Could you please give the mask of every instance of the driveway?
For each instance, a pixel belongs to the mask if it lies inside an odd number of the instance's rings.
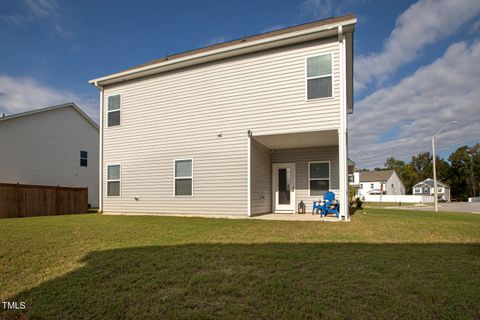
[[[439,203],[438,206],[439,211],[454,212],[470,212],[480,214],[480,202],[452,202],[448,203]],[[398,208],[409,210],[416,210],[433,211],[434,209],[433,204],[429,204],[425,205],[419,205],[408,207],[391,207],[393,208],[400,209]]]

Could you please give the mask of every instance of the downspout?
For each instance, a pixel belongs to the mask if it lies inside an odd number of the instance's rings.
[[[104,96],[103,87],[97,84],[99,83],[95,81],[94,85],[99,91],[100,104],[99,105],[99,111],[100,115],[99,120],[100,124],[99,125],[100,130],[99,139],[99,213],[103,213],[103,156],[103,104]]]

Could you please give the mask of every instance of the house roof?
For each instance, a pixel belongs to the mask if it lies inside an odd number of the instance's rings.
[[[428,178],[423,181],[420,182],[413,186],[413,188],[418,188],[422,186],[427,185],[430,187],[433,187],[434,183],[433,179],[429,178]],[[449,186],[442,182],[437,180],[437,185],[439,185],[446,188],[450,188]]]
[[[99,130],[99,126],[83,111],[74,103],[70,102],[71,103],[67,103],[59,105],[42,108],[15,114],[9,115],[4,117],[0,117],[0,123],[1,123],[8,120],[40,113],[59,109],[68,107],[71,108],[77,112],[89,123],[96,129]]]
[[[302,41],[311,41],[320,38],[330,37],[338,35],[338,30],[341,25],[343,33],[352,33],[357,20],[353,14],[348,14],[342,16],[325,19],[303,24],[246,37],[209,46],[167,56],[135,66],[120,72],[94,79],[89,81],[92,84],[101,86],[115,83],[170,70],[179,67],[189,66],[197,64],[267,49],[283,45],[293,44]],[[183,64],[173,68],[173,64],[179,64],[181,61]],[[296,42],[291,39],[298,38]],[[165,68],[168,64],[169,68]]]
[[[359,172],[359,179],[360,183],[365,182],[366,182],[387,181],[395,171],[393,170],[384,170],[380,171],[365,171]]]

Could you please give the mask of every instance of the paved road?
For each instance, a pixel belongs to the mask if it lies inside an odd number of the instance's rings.
[[[480,214],[480,202],[451,202],[449,203],[439,203],[438,208],[439,206],[439,211],[458,212],[471,212]],[[432,205],[417,206],[409,207],[402,207],[402,209],[413,210],[417,210],[434,211],[433,203]],[[394,208],[399,208],[398,206]]]

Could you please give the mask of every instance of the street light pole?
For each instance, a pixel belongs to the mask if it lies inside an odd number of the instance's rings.
[[[437,212],[438,212],[438,202],[437,187],[436,168],[436,163],[435,146],[434,137],[436,136],[432,136],[432,147],[433,165],[433,169],[434,187],[434,211]]]
[[[434,191],[434,211],[438,213],[438,197],[437,193],[438,193],[437,187],[436,166],[435,144],[435,137],[442,132],[445,128],[451,124],[456,124],[459,122],[457,121],[453,121],[446,124],[432,136],[432,147],[433,165]]]

